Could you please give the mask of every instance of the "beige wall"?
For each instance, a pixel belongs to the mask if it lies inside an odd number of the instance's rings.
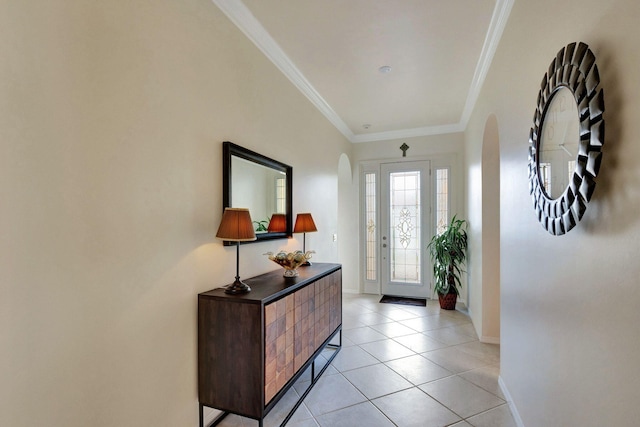
[[[490,114],[496,114],[499,130],[501,173],[501,377],[525,426],[635,426],[640,418],[637,391],[640,380],[640,343],[636,326],[640,323],[639,264],[637,260],[640,225],[638,214],[640,210],[640,145],[634,128],[640,114],[640,55],[638,18],[640,5],[636,0],[601,1],[591,0],[516,2],[467,132],[467,155],[471,165],[480,165],[481,145],[486,121]],[[531,126],[539,84],[552,59],[560,48],[573,41],[585,41],[597,56],[606,103],[607,141],[596,193],[581,223],[566,236],[553,237],[537,222],[528,189],[527,166],[528,131]],[[477,188],[468,189],[471,199]]]
[[[196,373],[196,294],[233,281],[236,251],[213,239],[221,216],[221,141],[230,140],[294,166],[294,212],[311,211],[320,231],[307,236],[307,247],[316,250],[316,261],[339,261],[337,244],[330,238],[338,229],[338,165],[341,153],[350,154],[351,146],[209,0],[121,0],[109,1],[55,0],[44,2],[0,1],[0,312],[0,426],[196,426],[198,413]],[[246,277],[278,268],[261,254],[270,250],[302,247],[301,235],[293,240],[241,246],[241,276]]]

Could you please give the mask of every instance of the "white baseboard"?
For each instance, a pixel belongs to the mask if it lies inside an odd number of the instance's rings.
[[[500,344],[500,337],[485,336],[481,336],[479,340],[484,343],[493,344]],[[473,319],[473,312],[469,307],[468,309],[468,313],[471,319]],[[475,329],[475,325],[474,323],[474,327]]]
[[[343,294],[359,294],[361,293],[357,290],[353,289],[349,289],[343,288],[342,291]]]
[[[482,336],[480,339],[481,342],[491,344],[500,344],[500,338],[498,337]]]
[[[501,390],[504,395],[515,422],[516,422],[517,427],[525,427],[525,426],[522,420],[510,394],[501,376],[499,376],[498,381]]]

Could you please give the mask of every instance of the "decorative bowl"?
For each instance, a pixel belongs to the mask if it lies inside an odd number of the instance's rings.
[[[311,258],[314,251],[308,251],[305,253],[298,251],[288,253],[281,251],[276,254],[269,252],[265,254],[273,261],[281,266],[285,269],[284,273],[284,277],[294,277],[298,276],[297,268]]]

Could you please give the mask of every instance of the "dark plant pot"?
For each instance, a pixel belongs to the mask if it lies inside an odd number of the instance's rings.
[[[457,299],[457,294],[455,293],[449,293],[447,294],[438,294],[440,306],[441,309],[448,310],[455,310]]]

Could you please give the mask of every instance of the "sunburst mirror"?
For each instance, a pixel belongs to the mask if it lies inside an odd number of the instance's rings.
[[[574,228],[583,216],[594,192],[595,180],[600,168],[604,141],[604,92],[599,86],[600,79],[595,56],[585,43],[571,43],[560,50],[552,61],[542,80],[529,138],[529,173],[530,191],[538,219],[544,228],[553,235],[562,235]]]

